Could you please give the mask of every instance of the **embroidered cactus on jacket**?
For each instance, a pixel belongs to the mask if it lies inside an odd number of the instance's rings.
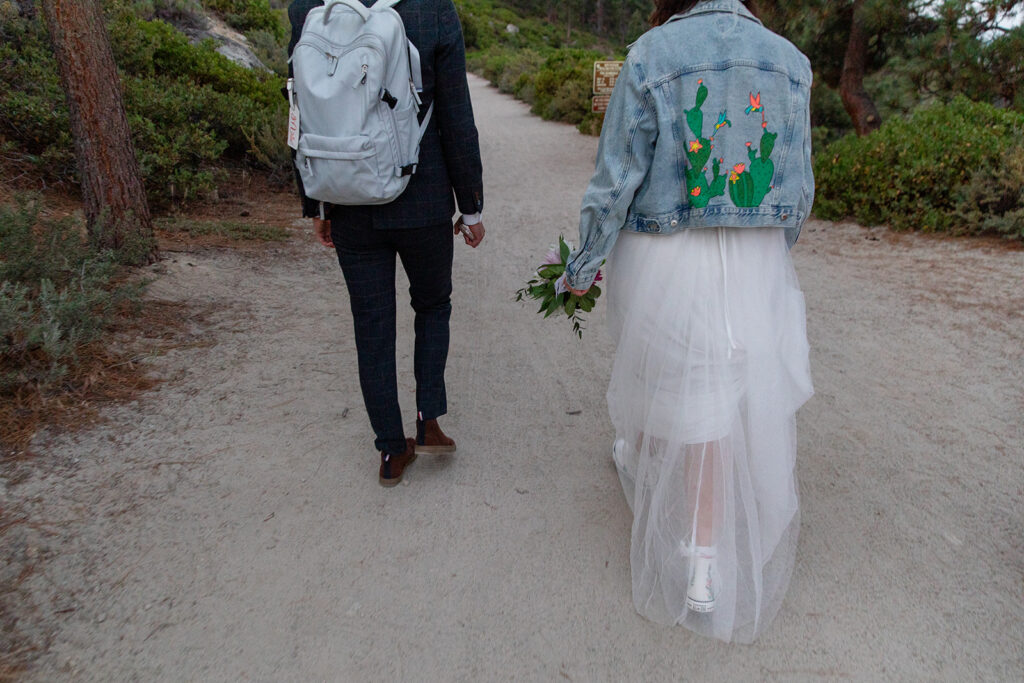
[[[754,150],[752,142],[747,143],[748,162],[735,164],[729,173],[722,173],[723,158],[712,158],[715,136],[722,127],[733,127],[725,111],[721,112],[710,138],[703,137],[704,119],[702,109],[709,93],[701,78],[699,82],[694,109],[684,110],[687,125],[695,138],[687,143],[686,153],[688,165],[685,175],[690,206],[696,208],[705,208],[712,198],[724,195],[727,188],[731,202],[738,207],[755,207],[760,205],[771,190],[775,169],[771,157],[778,133],[768,132],[764,106],[761,101],[761,93],[749,95],[750,104],[745,110],[746,115],[761,114],[762,136],[758,148]],[[707,175],[709,159],[711,163],[711,179]]]
[[[702,79],[698,81],[698,89],[694,108],[684,111],[688,125],[695,139],[688,143],[686,153],[688,164],[685,174],[690,206],[700,208],[706,207],[711,199],[725,194],[727,175],[721,172],[721,158],[712,160],[712,174],[710,182],[707,176],[707,164],[710,159],[714,146],[714,134],[709,138],[703,137],[703,115],[701,108],[708,96],[708,90]],[[715,127],[715,131],[727,124],[732,127],[723,111]]]
[[[730,198],[737,207],[755,207],[760,205],[772,187],[771,183],[774,176],[774,164],[770,158],[778,133],[771,133],[764,127],[758,151],[754,150],[751,143],[747,143],[749,164],[737,164],[730,175],[728,187]]]

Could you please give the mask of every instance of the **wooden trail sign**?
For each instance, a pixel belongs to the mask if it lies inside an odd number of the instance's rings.
[[[592,101],[592,112],[597,113],[605,113],[607,110],[611,95],[594,95]]]
[[[596,113],[602,113],[606,111],[616,81],[623,65],[623,61],[595,61],[593,75],[593,96],[592,111]]]

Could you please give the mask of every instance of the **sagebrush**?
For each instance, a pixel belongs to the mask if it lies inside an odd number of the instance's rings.
[[[21,197],[14,205],[0,206],[0,397],[30,386],[37,390],[59,389],[62,380],[77,363],[80,349],[100,338],[118,307],[138,301],[143,285],[122,282],[123,271],[115,253],[99,249],[90,242],[81,223],[71,219],[49,220],[42,218],[38,199]]]

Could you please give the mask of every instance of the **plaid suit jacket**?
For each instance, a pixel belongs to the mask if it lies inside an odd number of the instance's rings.
[[[465,51],[461,26],[452,0],[403,0],[394,8],[403,19],[408,37],[420,52],[423,83],[421,118],[433,101],[434,113],[421,143],[419,165],[407,188],[399,198],[389,204],[376,206],[334,206],[329,216],[337,228],[352,220],[369,221],[375,228],[390,229],[423,227],[450,221],[457,208],[466,215],[483,210],[482,166],[479,145],[466,76]],[[300,36],[307,13],[313,8],[323,4],[322,0],[294,0],[288,8],[292,31],[288,52],[290,56]],[[318,203],[303,196],[303,216],[319,216]],[[296,173],[300,194],[303,185]],[[374,0],[360,0],[368,7]]]

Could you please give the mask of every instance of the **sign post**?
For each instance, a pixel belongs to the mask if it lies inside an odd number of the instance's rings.
[[[624,62],[620,61],[596,61],[594,65],[593,80],[593,92],[592,111],[597,114],[606,112],[613,89]]]

